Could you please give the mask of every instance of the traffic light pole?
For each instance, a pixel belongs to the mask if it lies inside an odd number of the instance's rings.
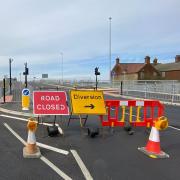
[[[97,80],[97,76],[101,74],[100,73],[98,70],[100,68],[96,67],[95,69],[96,81],[96,91],[97,89],[98,81]]]
[[[5,88],[5,77],[3,80],[3,102],[5,103],[6,102],[5,93],[6,89]]]
[[[25,65],[25,74],[24,72],[25,76],[25,88],[27,88],[27,74],[28,76],[27,71],[27,62],[23,65]]]
[[[97,83],[98,85],[97,78],[97,74],[96,77],[96,91],[97,89]]]
[[[10,58],[9,61],[9,76],[10,74],[9,82],[10,92],[10,96],[12,93],[12,83],[11,70],[11,64],[13,60],[13,59]]]

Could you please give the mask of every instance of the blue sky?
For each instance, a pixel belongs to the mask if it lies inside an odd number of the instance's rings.
[[[101,74],[100,79],[108,79],[109,73],[109,22],[108,18],[112,16],[112,47],[112,66],[114,65],[116,56],[120,57],[121,62],[144,62],[144,56],[149,55],[152,61],[156,56],[159,61],[164,63],[174,61],[175,55],[180,54],[180,25],[178,21],[180,14],[179,8],[180,4],[180,0],[125,0],[78,0],[74,1],[66,0],[8,0],[4,1],[0,0],[0,70],[0,76],[2,79],[4,75],[8,75],[8,59],[13,57],[12,70],[12,75],[17,77],[24,71],[24,62],[27,62],[30,69],[30,78],[35,77],[40,78],[42,73],[48,73],[50,78],[61,78],[62,60],[61,52],[63,52],[63,73],[65,79],[94,79],[94,67],[99,66]]]

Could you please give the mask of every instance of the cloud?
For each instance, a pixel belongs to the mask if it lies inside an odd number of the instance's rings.
[[[4,68],[8,69],[8,60],[11,56],[14,60],[14,75],[18,75],[19,71],[23,71],[23,65],[26,60],[32,70],[31,73],[39,76],[40,72],[48,72],[53,76],[59,72],[60,61],[61,57],[60,53],[63,52],[64,56],[64,66],[65,76],[70,77],[76,76],[81,70],[81,76],[91,76],[92,69],[96,66],[101,66],[103,78],[108,78],[109,70],[109,22],[108,17],[112,16],[112,65],[114,62],[114,58],[119,55],[123,62],[131,62],[132,59],[140,62],[144,61],[144,56],[147,55],[168,61],[174,58],[175,55],[179,53],[180,43],[179,44],[180,34],[180,26],[176,19],[180,16],[179,8],[180,4],[179,0],[154,0],[148,1],[140,0],[128,1],[118,0],[79,0],[75,1],[61,0],[55,0],[51,1],[47,0],[7,0],[1,2],[0,11],[0,23],[1,27],[0,32],[0,62],[1,77],[5,73]]]

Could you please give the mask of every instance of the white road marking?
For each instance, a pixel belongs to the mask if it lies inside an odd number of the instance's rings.
[[[180,131],[180,129],[173,126],[171,126],[169,125],[168,127],[178,131]],[[133,116],[137,117],[138,116],[132,115]],[[124,113],[127,114],[129,115],[129,113]],[[140,116],[140,118],[141,118],[141,117]]]
[[[169,125],[168,127],[178,131],[180,131],[180,129],[173,126],[171,126]],[[137,117],[136,115],[132,115],[132,116]],[[128,115],[130,114],[128,113],[124,113]],[[139,118],[141,118],[140,116]]]
[[[71,178],[62,171],[56,166],[45,157],[43,156],[41,156],[40,159],[46,164],[50,167],[59,175],[64,179],[67,180],[72,180],[72,178]]]
[[[41,143],[37,142],[35,143],[40,147],[50,150],[56,152],[66,155],[70,154],[69,153],[68,151],[64,150],[51,146]],[[28,144],[24,141],[25,140],[21,138],[10,126],[5,123],[4,122],[4,126],[18,139],[25,145]]]
[[[167,126],[170,128],[180,131],[180,129],[172,126]]]
[[[90,173],[81,159],[76,150],[70,150],[73,155],[81,170],[86,180],[93,180],[93,179]]]
[[[27,113],[15,111],[2,108],[3,107],[0,107],[0,111],[5,113],[9,113],[14,115],[18,115],[27,116],[27,117],[32,116],[32,113]],[[35,117],[37,117],[36,115]]]
[[[9,118],[16,119],[22,121],[28,122],[28,119],[16,117],[2,114],[0,116]]]
[[[41,155],[40,159],[52,169],[60,176],[64,179],[67,180],[72,180],[72,178],[71,178],[62,171],[56,166],[45,157]],[[4,125],[16,138],[22,142],[22,144],[26,145],[26,143],[13,129],[6,123],[4,123]]]
[[[12,116],[1,114],[0,116],[14,119],[22,121],[28,122],[28,119],[18,117]],[[64,133],[62,129],[59,125],[60,124],[55,124],[58,128],[58,130],[60,134],[64,134]],[[53,124],[47,123],[38,123],[40,124],[48,126],[53,126]]]
[[[28,144],[24,141],[25,140],[21,138],[10,126],[6,123],[4,123],[4,125],[11,133],[25,145]]]
[[[55,125],[58,127],[58,130],[60,134],[64,134],[63,130],[62,129],[59,125],[59,124],[56,123]],[[53,126],[55,124],[45,123],[38,123],[40,124],[48,126]]]
[[[47,145],[42,143],[36,142],[36,144],[40,147],[54,151],[65,155],[68,155],[70,153],[68,151],[57,148],[56,148],[52,146]]]

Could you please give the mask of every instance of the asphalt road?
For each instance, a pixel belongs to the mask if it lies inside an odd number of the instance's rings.
[[[41,125],[39,126],[36,135],[38,143],[39,142],[69,151],[67,156],[45,149],[41,148],[41,153],[44,156],[70,177],[78,180],[85,179],[83,174],[71,152],[72,149],[76,150],[93,178],[99,180],[145,180],[143,179],[150,180],[179,180],[180,178],[179,168],[180,162],[180,131],[169,127],[167,130],[160,132],[161,146],[162,150],[169,154],[171,158],[165,159],[153,159],[146,156],[137,149],[139,147],[145,146],[148,140],[149,135],[144,127],[134,128],[135,133],[130,136],[120,127],[114,128],[114,133],[108,128],[100,129],[100,135],[95,138],[90,138],[87,134],[87,129],[85,128],[81,129],[78,120],[71,120],[69,128],[67,126],[68,116],[58,116],[57,121],[64,132],[64,136],[48,137],[46,127]],[[0,145],[1,159],[0,172],[1,174],[0,179],[22,179],[35,180],[46,179],[51,180],[62,179],[59,175],[43,162],[39,159],[24,159],[22,155],[22,150],[24,146],[2,123],[6,123],[24,139],[27,140],[26,122],[20,121],[14,118],[9,118],[0,116],[0,130],[1,134],[0,139]],[[168,118],[170,124],[180,128],[179,116],[180,112],[180,107],[170,106],[165,106],[165,114]],[[99,127],[100,123],[98,116],[89,116],[87,122],[86,127]],[[46,116],[43,121],[53,121],[53,116]],[[18,106],[11,104],[5,106],[16,109]],[[105,99],[113,99],[115,97],[105,96]],[[0,115],[5,114],[0,112]]]

